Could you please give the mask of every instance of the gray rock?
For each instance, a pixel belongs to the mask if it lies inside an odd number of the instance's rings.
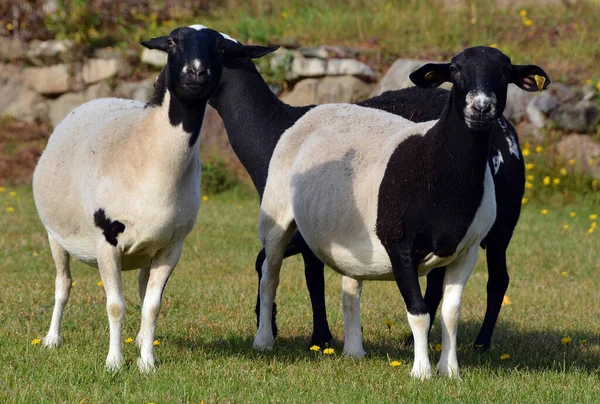
[[[560,157],[565,161],[572,159],[575,159],[575,167],[586,174],[594,176],[596,178],[600,178],[600,165],[598,162],[600,159],[600,144],[593,140],[591,136],[574,134],[565,136],[557,143],[556,148]]]
[[[569,103],[562,104],[554,110],[550,117],[556,124],[557,128],[569,130],[579,133],[590,133],[594,131],[598,123],[600,123],[600,112],[596,104],[592,101],[587,101],[583,100],[573,104]]]
[[[314,47],[306,48],[303,47],[298,49],[299,53],[306,58],[315,58],[326,59],[329,57],[329,53],[326,47],[322,46],[318,47]]]
[[[19,39],[15,38],[7,37],[0,37],[0,61],[5,60],[16,60],[23,59],[27,52],[27,44]]]
[[[428,61],[409,59],[398,59],[393,63],[373,90],[370,95],[372,97],[379,95],[386,91],[397,90],[414,86],[412,82],[409,78],[410,73],[416,70],[428,62]],[[440,87],[449,89],[452,86],[448,83],[446,83]]]
[[[149,64],[158,67],[162,67],[166,64],[167,60],[167,54],[159,50],[154,49],[150,49],[144,48],[141,55],[140,59],[142,63]]]
[[[45,116],[44,111],[40,106],[44,102],[44,98],[37,92],[29,87],[23,73],[22,69],[12,65],[0,65],[0,94],[3,94],[0,98],[0,117],[12,117],[19,120],[31,123],[38,121],[44,121]]]
[[[372,86],[353,76],[342,76],[338,77],[326,77],[318,79],[305,79],[297,83],[292,92],[282,96],[282,100],[291,105],[297,106],[341,102],[349,103],[354,102],[366,97]]]
[[[154,92],[154,79],[147,79],[142,81],[130,82],[123,82],[119,83],[115,89],[114,93],[116,97],[124,98],[129,99],[133,99],[138,101],[145,102],[149,101],[152,96]]]
[[[286,75],[287,80],[296,80],[309,77],[321,77],[325,75],[327,71],[327,61],[322,59],[314,58],[304,58],[300,53],[295,53],[291,65],[291,70]]]
[[[503,115],[508,119],[514,123],[520,122],[526,114],[526,107],[533,97],[535,97],[535,93],[526,92],[513,84],[509,84],[507,91],[507,100],[505,109]]]
[[[326,76],[337,76],[350,75],[358,77],[371,81],[375,80],[377,76],[375,72],[367,65],[359,60],[346,58],[324,60],[319,58],[307,58],[298,52],[294,52],[290,68],[286,75],[286,80],[295,81],[304,78],[314,78]]]
[[[30,42],[29,49],[27,53],[27,58],[32,64],[37,65],[54,64],[59,62],[64,54],[70,50],[72,46],[72,42],[68,40],[51,40],[45,41],[35,40]]]
[[[50,123],[54,128],[61,122],[63,118],[67,116],[69,112],[70,112],[78,106],[85,102],[85,97],[84,93],[67,93],[62,95],[55,100],[50,103],[48,112],[49,116]]]
[[[94,84],[90,85],[84,92],[84,97],[85,101],[89,101],[95,99],[109,97],[113,94],[110,87],[106,82],[102,82]]]
[[[59,64],[57,65],[42,67],[30,67],[24,69],[24,74],[29,85],[38,92],[45,95],[53,95],[62,94],[70,90],[72,86],[72,80],[67,65],[63,64]]]
[[[81,76],[84,83],[89,84],[98,82],[114,76],[123,72],[124,64],[121,59],[105,59],[93,58],[86,61],[82,68]]]
[[[544,127],[549,114],[559,106],[559,100],[547,91],[542,93],[538,93],[527,103],[526,110],[527,117],[532,124],[539,128]]]
[[[353,59],[345,58],[343,59],[330,59],[327,64],[326,75],[331,76],[339,76],[348,75],[358,77],[368,81],[374,81],[377,77],[377,76],[370,66],[359,60]]]

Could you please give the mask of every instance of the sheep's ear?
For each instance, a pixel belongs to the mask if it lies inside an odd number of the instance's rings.
[[[417,86],[423,88],[434,88],[438,87],[445,82],[450,81],[450,64],[446,63],[440,64],[430,63],[423,66],[409,75],[410,80]]]
[[[511,76],[511,82],[515,84],[522,89],[529,92],[541,91],[547,88],[551,81],[547,74],[538,65],[512,65]]]
[[[226,59],[229,60],[245,58],[259,58],[269,53],[273,52],[279,48],[279,46],[273,46],[267,47],[261,46],[247,45],[243,45],[236,43],[227,43],[224,48],[224,51]]]
[[[161,50],[167,52],[169,47],[169,37],[167,36],[161,36],[163,37],[158,37],[150,39],[151,40],[142,41],[141,44],[145,47],[149,49],[156,49]]]

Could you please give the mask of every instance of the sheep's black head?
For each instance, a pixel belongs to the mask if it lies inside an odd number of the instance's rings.
[[[489,47],[471,47],[453,57],[450,63],[436,64],[427,64],[411,74],[410,78],[418,87],[429,88],[437,87],[445,82],[453,83],[452,96],[453,107],[470,129],[479,130],[487,128],[502,115],[506,104],[507,87],[509,83],[513,83],[526,91],[541,91],[549,85],[550,80],[546,73],[539,67],[535,65],[512,65],[510,58],[497,49]]]
[[[168,53],[168,60],[164,70],[167,86],[177,97],[186,100],[206,100],[214,93],[219,83],[223,66],[231,60],[240,58],[259,57],[276,49],[258,46],[244,46],[228,36],[200,25],[175,29],[167,36],[159,37],[146,41],[142,41],[142,45],[150,49],[158,49]]]

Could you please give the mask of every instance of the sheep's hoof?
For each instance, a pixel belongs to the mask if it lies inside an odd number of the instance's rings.
[[[423,380],[428,379],[430,378],[432,374],[431,367],[429,366],[420,366],[414,365],[409,375],[413,378]]]
[[[124,362],[122,356],[108,356],[106,360],[106,370],[109,372],[116,372],[120,370],[123,366]]]
[[[344,348],[343,354],[348,357],[355,359],[361,359],[365,357],[366,353],[363,348],[359,349],[348,349]]]
[[[447,364],[441,364],[441,366],[438,362],[437,371],[437,375],[444,377],[452,378],[454,379],[461,380],[461,378],[459,372],[458,367],[454,367],[450,366],[446,363]]]
[[[155,371],[154,360],[150,360],[146,361],[142,360],[142,358],[138,358],[137,364],[139,369],[140,373],[146,374],[150,374],[155,373]]]
[[[253,343],[253,348],[254,350],[263,351],[269,351],[273,349],[274,342],[274,338],[272,337],[262,337],[262,338],[258,335],[257,335]]]
[[[42,343],[44,347],[49,348],[55,348],[61,345],[62,341],[61,337],[57,335],[55,336],[48,335],[44,338]]]

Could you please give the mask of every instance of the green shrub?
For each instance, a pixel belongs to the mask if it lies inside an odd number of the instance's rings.
[[[207,161],[202,163],[202,193],[205,194],[215,195],[231,189],[235,186],[239,184],[239,179],[232,173],[223,159],[219,157],[211,157]]]

